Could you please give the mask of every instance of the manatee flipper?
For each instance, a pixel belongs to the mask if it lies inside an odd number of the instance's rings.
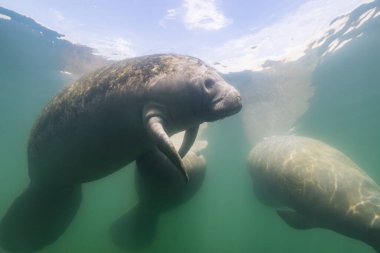
[[[52,243],[62,235],[74,217],[79,207],[81,200],[81,187],[78,185],[52,189],[51,187],[47,188],[43,188],[30,185],[12,204],[3,218],[0,223],[0,245],[5,249],[11,252],[29,252],[38,250]]]
[[[143,113],[143,120],[146,131],[153,140],[157,146],[160,151],[165,154],[172,163],[179,169],[181,173],[185,178],[186,181],[189,181],[188,175],[184,167],[182,160],[170,138],[166,132],[164,128],[166,116],[165,110],[163,106],[153,103],[148,103],[150,104],[144,106]]]
[[[195,126],[186,130],[184,138],[178,153],[179,153],[180,157],[184,157],[190,149],[194,143],[196,139],[199,128],[199,124]]]
[[[295,211],[291,210],[277,210],[277,214],[290,226],[296,229],[310,229],[315,227],[313,224],[313,222],[311,220]]]
[[[137,204],[125,214],[115,221],[110,228],[110,234],[114,243],[119,247],[123,249],[130,250],[135,250],[144,248],[152,242],[156,232],[157,223],[158,219],[158,214],[143,206],[141,204]]]

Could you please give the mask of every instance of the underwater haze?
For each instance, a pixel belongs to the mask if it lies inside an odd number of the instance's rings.
[[[175,208],[163,213],[159,218],[154,239],[144,248],[133,250],[121,249],[113,243],[109,233],[111,224],[139,201],[135,185],[135,163],[131,164],[107,177],[83,185],[83,201],[72,223],[58,240],[37,252],[46,253],[87,252],[196,253],[221,252],[232,253],[263,252],[267,253],[288,252],[316,253],[323,252],[370,253],[376,251],[366,244],[325,229],[297,230],[287,225],[277,214],[275,210],[262,204],[255,196],[247,166],[247,160],[250,150],[265,137],[276,135],[301,135],[318,139],[342,151],[363,169],[376,183],[380,183],[380,1],[324,1],[249,1],[180,0],[164,1],[160,5],[153,1],[108,1],[58,2],[0,1],[0,217],[4,216],[13,201],[28,185],[27,144],[31,129],[42,109],[58,92],[85,73],[124,58],[159,53],[174,53],[191,55],[200,58],[219,71],[224,79],[239,90],[243,98],[243,110],[236,115],[206,125],[200,137],[208,143],[201,151],[207,162],[204,181],[194,196]],[[5,249],[0,248],[0,253],[7,253]]]

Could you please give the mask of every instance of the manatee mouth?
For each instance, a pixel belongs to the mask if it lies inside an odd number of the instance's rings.
[[[216,98],[210,103],[213,105],[217,104],[218,103],[224,99],[225,95],[224,96],[217,98]]]
[[[242,108],[241,98],[242,97],[238,96],[233,100],[236,100],[232,102],[228,101],[226,101],[223,98],[219,100],[219,103],[223,103],[223,107],[220,109],[218,114],[225,117],[228,116],[238,113]],[[217,105],[217,104],[218,103],[214,104]]]
[[[225,94],[222,96],[214,99],[211,103],[211,107],[210,118],[209,120],[212,121],[224,118],[230,116],[239,112],[242,108],[242,100],[240,95],[230,96],[232,95]]]

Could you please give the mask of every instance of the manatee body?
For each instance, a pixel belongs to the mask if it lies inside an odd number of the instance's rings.
[[[191,149],[183,159],[185,169],[191,179],[188,183],[181,180],[181,174],[176,170],[174,166],[163,153],[157,149],[148,152],[139,157],[136,162],[135,184],[139,200],[137,204],[115,222],[111,227],[110,231],[113,241],[120,247],[126,249],[140,249],[150,245],[156,234],[156,227],[160,214],[176,207],[187,201],[198,191],[202,184],[204,178],[206,166],[206,162],[203,156],[198,154]]]
[[[249,157],[248,167],[251,174],[256,195],[265,204],[278,208],[277,213],[286,223],[296,229],[323,228],[330,229],[352,238],[360,240],[372,246],[376,251],[380,253],[380,188],[364,171],[344,154],[322,142],[309,138],[297,136],[281,136],[267,138],[253,148]]]
[[[128,59],[97,70],[84,76],[55,96],[41,113],[30,135],[28,146],[28,167],[30,183],[26,190],[15,200],[0,223],[0,245],[7,250],[28,252],[40,249],[56,240],[65,230],[78,210],[81,199],[81,184],[101,178],[116,171],[150,150],[157,148],[169,159],[182,174],[187,179],[182,159],[194,142],[200,123],[214,121],[236,113],[242,108],[240,94],[222,79],[215,70],[196,58],[186,56],[169,54],[147,56]],[[184,129],[186,133],[181,147],[178,152],[168,137]]]

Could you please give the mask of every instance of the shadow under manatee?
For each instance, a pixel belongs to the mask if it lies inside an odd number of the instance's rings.
[[[202,184],[205,175],[206,163],[204,157],[191,150],[188,153],[183,159],[185,169],[189,175],[190,181],[186,183],[180,173],[164,154],[157,149],[155,149],[139,157],[136,162],[135,184],[139,199],[139,202],[126,213],[113,223],[110,229],[111,236],[115,244],[124,249],[141,249],[151,244],[156,234],[156,229],[160,214],[176,207],[187,201],[198,191]]]

